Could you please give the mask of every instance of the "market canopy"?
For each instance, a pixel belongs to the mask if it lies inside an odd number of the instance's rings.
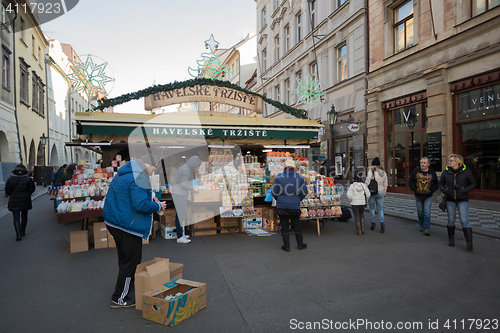
[[[82,142],[139,142],[171,142],[172,139],[184,142],[197,142],[201,139],[212,142],[232,142],[238,144],[295,144],[316,142],[318,138],[318,132],[322,125],[313,120],[301,119],[274,119],[253,117],[209,111],[188,111],[159,114],[145,114],[101,113],[97,112],[85,113],[77,113],[75,117],[78,125],[78,133]]]

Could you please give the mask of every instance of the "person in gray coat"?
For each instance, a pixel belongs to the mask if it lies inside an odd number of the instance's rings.
[[[187,205],[187,196],[190,191],[197,191],[197,188],[193,187],[192,182],[195,177],[195,171],[201,164],[201,159],[197,156],[192,156],[188,161],[177,170],[172,187],[172,199],[173,199],[176,211],[176,219],[177,243],[190,243],[191,241],[188,236],[184,234],[184,230]]]

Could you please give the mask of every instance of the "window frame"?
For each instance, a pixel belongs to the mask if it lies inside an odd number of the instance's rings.
[[[308,3],[311,15],[310,14],[311,20],[311,31],[312,31],[316,28],[317,20],[317,5],[316,0],[312,0],[308,2]],[[313,6],[314,4],[314,8]]]
[[[347,43],[345,42],[337,46],[337,82],[341,82],[348,79],[348,54]],[[342,53],[342,49],[345,48],[345,54],[343,57]],[[342,77],[342,73],[341,68],[345,69],[343,73],[344,74]],[[345,62],[344,66],[342,63],[345,61]]]
[[[286,54],[290,49],[290,26],[288,23],[284,28],[285,38],[284,43],[285,41],[285,48],[284,53]]]
[[[274,47],[275,55],[274,53],[275,58],[275,62],[277,62],[280,58],[280,37],[279,32],[274,38]]]
[[[484,13],[492,9],[493,8],[500,6],[500,3],[490,8],[490,1],[492,0],[485,0],[485,8],[483,12],[477,13],[475,15],[475,8],[474,3],[477,3],[478,0],[470,0],[471,8],[471,13],[472,17],[475,17]]]
[[[317,80],[318,68],[317,62],[315,61],[311,63],[310,62],[309,69],[309,73],[311,77],[313,80]]]
[[[5,89],[10,90],[10,57],[4,53],[2,57],[2,87]]]
[[[262,51],[262,59],[263,71],[266,71],[267,69],[267,48],[264,48]]]
[[[407,45],[407,22],[413,19],[413,40],[415,35],[414,33],[415,27],[414,12],[404,18],[396,22],[396,14],[399,9],[407,4],[411,2],[414,8],[414,4],[413,0],[409,0],[402,3],[393,9],[393,36],[394,54],[401,52],[413,46],[414,42],[410,45]],[[397,28],[402,25],[404,26],[404,48],[397,50]]]
[[[261,29],[265,27],[267,24],[266,18],[267,14],[266,11],[266,7],[262,7],[264,8],[261,11]]]
[[[287,79],[283,82],[285,82],[285,99],[284,104],[289,105],[290,105],[290,79]]]
[[[298,44],[302,39],[302,15],[300,10],[295,16],[296,30],[296,44]]]
[[[30,66],[23,61],[20,61],[20,101],[27,105],[29,105],[29,69]]]

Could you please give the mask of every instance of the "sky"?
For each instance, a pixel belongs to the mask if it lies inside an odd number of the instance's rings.
[[[106,85],[109,99],[146,88],[154,84],[164,84],[176,81],[182,81],[193,78],[186,72],[188,67],[196,68],[198,60],[205,51],[204,42],[213,34],[221,49],[228,48],[240,41],[247,34],[253,35],[256,31],[256,2],[252,0],[185,0],[179,1],[161,0],[130,1],[126,0],[80,0],[74,8],[60,17],[41,25],[42,31],[51,39],[57,39],[60,43],[70,44],[84,62],[87,55],[91,55],[97,64],[107,61],[108,65],[105,75],[114,76],[115,82]],[[116,112],[140,113],[144,112],[144,100],[140,99],[114,107]]]

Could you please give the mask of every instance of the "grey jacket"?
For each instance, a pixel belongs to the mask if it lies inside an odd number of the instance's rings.
[[[193,190],[192,182],[195,176],[195,171],[201,164],[201,159],[197,156],[192,156],[187,162],[178,169],[176,173],[174,178],[174,182],[172,186],[172,193],[176,195],[182,196],[186,196],[188,192]]]

